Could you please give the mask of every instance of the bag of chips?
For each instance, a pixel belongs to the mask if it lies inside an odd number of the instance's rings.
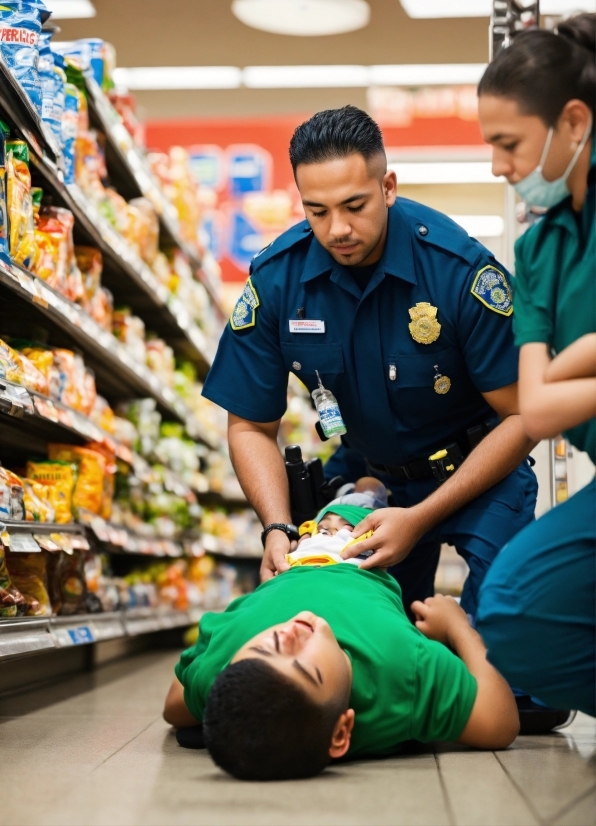
[[[24,0],[4,0],[0,6],[0,51],[12,74],[23,87],[37,112],[41,115],[42,109],[42,95],[41,84],[38,72],[39,46],[39,38],[41,30],[40,3],[28,3]]]
[[[24,494],[25,517],[26,521],[30,521],[44,523],[53,523],[55,520],[55,511],[50,501],[47,497],[47,493],[44,486],[34,480],[23,478]]]
[[[70,555],[63,552],[49,554],[48,561],[48,580],[50,597],[53,611],[60,615],[70,615],[85,612],[85,606],[87,590],[82,557],[78,551]]]
[[[76,469],[70,462],[49,460],[28,461],[26,474],[28,478],[43,485],[46,491],[47,498],[54,509],[56,523],[63,524],[71,522],[73,518],[72,509],[72,497],[76,478],[75,473]]]
[[[35,242],[33,214],[33,207],[31,195],[31,178],[29,168],[29,154],[27,144],[23,141],[6,141],[6,152],[7,200],[10,234],[10,253],[15,262],[26,266],[33,253]]]
[[[96,451],[88,448],[61,444],[48,444],[48,455],[51,460],[73,464],[77,466],[77,474],[72,499],[72,505],[76,512],[80,509],[89,511],[95,514],[99,514],[101,510],[104,490],[104,477],[106,473],[106,460],[105,456]]]
[[[7,172],[6,149],[6,140],[9,134],[9,127],[4,122],[0,120],[0,257],[6,264],[10,263],[9,233],[8,218],[7,191]]]
[[[6,562],[6,553],[3,545],[0,541],[0,618],[5,617],[9,617],[24,616],[26,609],[26,602],[24,597],[12,583]]]
[[[24,597],[26,602],[26,616],[48,616],[52,613],[47,584],[46,556],[43,552],[33,553],[16,553],[8,551],[6,555],[7,566],[12,583]]]

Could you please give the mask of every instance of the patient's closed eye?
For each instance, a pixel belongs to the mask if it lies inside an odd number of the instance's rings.
[[[259,646],[251,646],[250,650],[256,651],[256,652],[268,657],[272,656],[272,653],[265,649]]]

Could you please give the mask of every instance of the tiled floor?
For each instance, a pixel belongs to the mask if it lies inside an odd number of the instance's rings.
[[[60,683],[48,688],[0,700],[0,823],[4,826],[104,826],[187,824],[195,826],[302,826],[402,824],[409,826],[483,826],[549,824],[560,826],[596,826],[596,720],[580,715],[564,734],[519,738],[508,751],[492,754],[445,746],[389,760],[354,763],[331,769],[315,780],[269,784],[235,782],[216,769],[205,753],[181,749],[159,714],[177,656],[162,652],[142,655]]]

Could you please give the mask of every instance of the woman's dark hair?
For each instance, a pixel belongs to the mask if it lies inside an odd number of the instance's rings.
[[[242,780],[280,780],[312,777],[322,771],[330,761],[329,752],[334,727],[345,708],[341,700],[326,704],[316,703],[293,681],[262,660],[250,658],[231,665],[219,674],[213,684],[208,696],[202,720],[205,744],[214,762],[231,775]]]
[[[562,111],[568,101],[574,99],[582,100],[594,113],[596,93],[595,41],[596,37],[596,14],[584,13],[570,18],[559,24],[556,32],[533,30],[517,35],[510,46],[502,50],[487,68],[478,86],[478,95],[489,95],[500,96],[515,100],[524,113],[539,116],[548,127],[555,126]]]
[[[297,165],[319,163],[357,153],[362,155],[367,160],[374,156],[385,152],[381,131],[378,125],[367,113],[352,105],[348,105],[342,108],[321,111],[296,128],[290,143],[289,157],[295,175]]]

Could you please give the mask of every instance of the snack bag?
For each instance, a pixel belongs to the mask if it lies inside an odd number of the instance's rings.
[[[59,400],[76,410],[81,410],[85,399],[85,367],[82,357],[72,351],[57,347],[54,351],[54,362],[59,371],[60,383]]]
[[[83,562],[83,558],[79,552],[75,552],[71,555],[62,552],[49,554],[48,561],[48,580],[50,597],[53,611],[60,615],[70,615],[85,612],[85,604],[87,592]]]
[[[0,258],[6,263],[10,263],[9,235],[8,216],[7,193],[7,171],[6,148],[6,140],[10,131],[9,127],[4,122],[0,120]]]
[[[46,394],[55,400],[59,397],[60,383],[60,374],[58,369],[54,363],[54,354],[52,350],[39,346],[21,346],[20,348],[22,353],[31,363],[45,378],[47,385],[47,389]]]
[[[51,616],[51,606],[47,583],[46,556],[43,552],[35,553],[16,553],[8,551],[6,555],[7,566],[13,585],[18,589],[26,600],[26,616]]]
[[[53,523],[55,520],[55,511],[47,497],[45,488],[40,483],[23,477],[25,516],[26,521],[31,521],[43,523]]]
[[[0,541],[0,618],[23,616],[26,610],[26,602],[24,597],[12,583],[6,562],[6,553],[3,545]]]
[[[43,485],[47,492],[47,497],[55,512],[55,522],[61,524],[72,522],[72,498],[75,481],[75,469],[71,463],[62,461],[44,460],[28,461],[26,476],[30,479]]]
[[[82,303],[83,307],[89,312],[92,301],[101,283],[102,265],[103,267],[101,252],[93,247],[81,246],[75,246],[74,251],[77,264],[81,272],[83,280],[84,295]]]
[[[55,444],[48,444],[48,456],[52,460],[74,464],[77,466],[77,476],[72,497],[72,505],[75,510],[83,509],[96,514],[100,513],[102,503],[107,462],[105,456],[97,451],[88,448],[69,445]]]
[[[6,152],[7,198],[9,223],[10,253],[16,263],[26,264],[27,255],[31,253],[35,236],[31,237],[33,212],[31,193],[31,180],[29,168],[29,157],[27,144],[23,141],[6,141]]]
[[[0,51],[12,74],[21,85],[29,97],[33,106],[41,116],[42,110],[42,90],[38,72],[39,40],[41,29],[40,10],[44,4],[26,2],[22,0],[4,0],[0,6]]]
[[[113,499],[115,491],[115,476],[118,469],[115,454],[102,443],[92,442],[86,446],[91,450],[95,451],[100,454],[105,458],[105,472],[103,478],[103,492],[101,506],[99,514],[103,519],[108,520],[111,518],[112,512]]]
[[[113,295],[107,288],[100,286],[96,291],[90,303],[89,313],[99,326],[112,333],[114,306]]]
[[[25,519],[24,493],[22,480],[15,474],[9,470],[0,466],[0,520],[2,518],[13,521],[21,521]]]
[[[71,83],[67,82],[64,86],[64,110],[62,120],[62,125],[61,140],[63,148],[64,168],[64,180],[67,185],[75,183],[75,146],[79,125],[79,110],[83,96],[81,92]]]

